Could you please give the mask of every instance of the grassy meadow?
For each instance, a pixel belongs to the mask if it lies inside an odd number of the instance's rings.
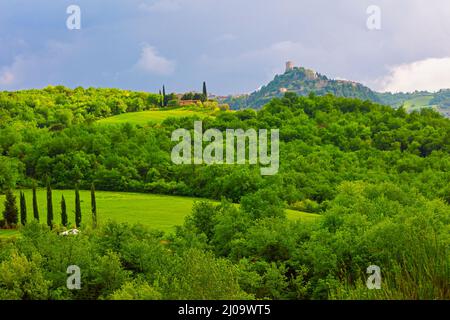
[[[429,104],[433,96],[431,95],[424,95],[426,96],[422,96],[411,99],[404,102],[404,106],[405,110],[410,111],[417,111],[421,109],[422,108],[429,107],[433,107]]]
[[[97,209],[97,213],[99,222],[111,220],[119,222],[139,223],[154,229],[170,232],[174,231],[175,226],[183,224],[185,217],[190,214],[194,203],[203,199],[197,198],[149,194],[139,193],[113,192],[96,191]],[[70,224],[74,224],[75,218],[75,194],[74,190],[53,190],[54,223],[61,223],[60,210],[60,204],[62,195],[64,195],[67,206],[67,212]],[[90,191],[86,190],[80,190],[81,205],[82,213],[82,223],[91,224],[91,214]],[[40,219],[41,223],[46,223],[46,189],[39,189],[37,195],[39,207]],[[285,211],[288,218],[293,220],[302,219],[306,221],[314,221],[319,215],[290,210]],[[28,219],[32,219],[33,215],[32,204],[32,190],[24,190],[27,204],[27,213]],[[14,230],[0,230],[0,238],[16,235],[18,231]],[[4,195],[0,195],[0,207],[3,212]],[[19,191],[16,191],[18,208],[19,207],[18,196]]]
[[[208,116],[208,112],[197,111],[193,111],[186,108],[179,108],[171,110],[156,110],[136,112],[125,113],[118,115],[102,119],[96,122],[102,124],[116,124],[131,123],[139,125],[145,125],[149,123],[160,123],[166,119],[170,117],[186,117],[195,115],[200,117],[204,117]]]

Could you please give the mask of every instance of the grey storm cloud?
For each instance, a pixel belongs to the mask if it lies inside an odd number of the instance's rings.
[[[288,60],[330,76],[360,81],[378,90],[407,90],[427,88],[431,90],[441,87],[450,87],[450,65],[450,2],[446,0],[379,0],[338,0],[161,0],[97,1],[93,0],[63,1],[42,0],[28,1],[22,0],[12,1],[0,0],[0,90],[10,90],[59,84],[71,87],[81,86],[114,87],[151,91],[157,91],[164,83],[170,91],[200,90],[202,81],[207,80],[210,91],[220,94],[250,92],[283,71],[283,63]],[[82,30],[68,30],[66,26],[66,9],[71,3],[81,7]],[[368,17],[366,10],[371,5],[379,6],[381,13],[381,30],[369,30],[366,25]]]

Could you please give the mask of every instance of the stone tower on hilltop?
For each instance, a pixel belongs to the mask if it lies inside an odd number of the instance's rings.
[[[286,64],[286,68],[285,72],[286,72],[290,71],[294,69],[294,62],[290,61],[287,61]]]

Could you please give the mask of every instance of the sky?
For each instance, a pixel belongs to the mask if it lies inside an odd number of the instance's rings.
[[[347,79],[361,82],[376,90],[391,91],[437,90],[450,87],[450,0],[338,0],[110,0],[106,1],[88,0],[0,0],[0,90],[14,90],[45,87],[49,85],[108,87],[157,92],[164,84],[169,92],[201,91],[203,81],[207,82],[209,92],[221,95],[251,92],[283,72],[286,61],[291,60],[297,65],[312,69],[331,78]],[[74,23],[73,11],[67,12],[68,7],[74,5],[80,8],[80,29],[67,28],[67,21]]]

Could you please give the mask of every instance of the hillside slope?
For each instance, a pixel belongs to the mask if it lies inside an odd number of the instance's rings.
[[[293,92],[299,95],[305,96],[312,92],[318,95],[324,95],[330,93],[337,96],[356,98],[364,100],[369,100],[380,103],[382,102],[378,97],[376,93],[369,88],[361,84],[355,82],[343,80],[334,80],[327,77],[312,70],[299,67],[297,67],[292,70],[288,71],[284,74],[275,76],[274,80],[249,96],[247,101],[249,106],[256,107],[260,107],[267,103],[274,97],[282,97],[286,91]]]
[[[403,93],[377,92],[362,84],[354,81],[331,79],[313,70],[300,67],[296,67],[280,75],[276,75],[273,80],[256,91],[248,95],[234,96],[230,96],[222,101],[228,104],[234,109],[252,108],[259,109],[267,103],[273,98],[283,96],[285,92],[293,92],[302,96],[306,96],[312,92],[318,95],[332,94],[339,97],[357,98],[363,100],[369,100],[373,102],[387,105],[397,108],[403,106],[410,111],[417,110],[424,108],[433,108],[441,113],[445,116],[450,116],[450,89],[444,89],[434,93],[423,91],[417,91],[410,93]]]

